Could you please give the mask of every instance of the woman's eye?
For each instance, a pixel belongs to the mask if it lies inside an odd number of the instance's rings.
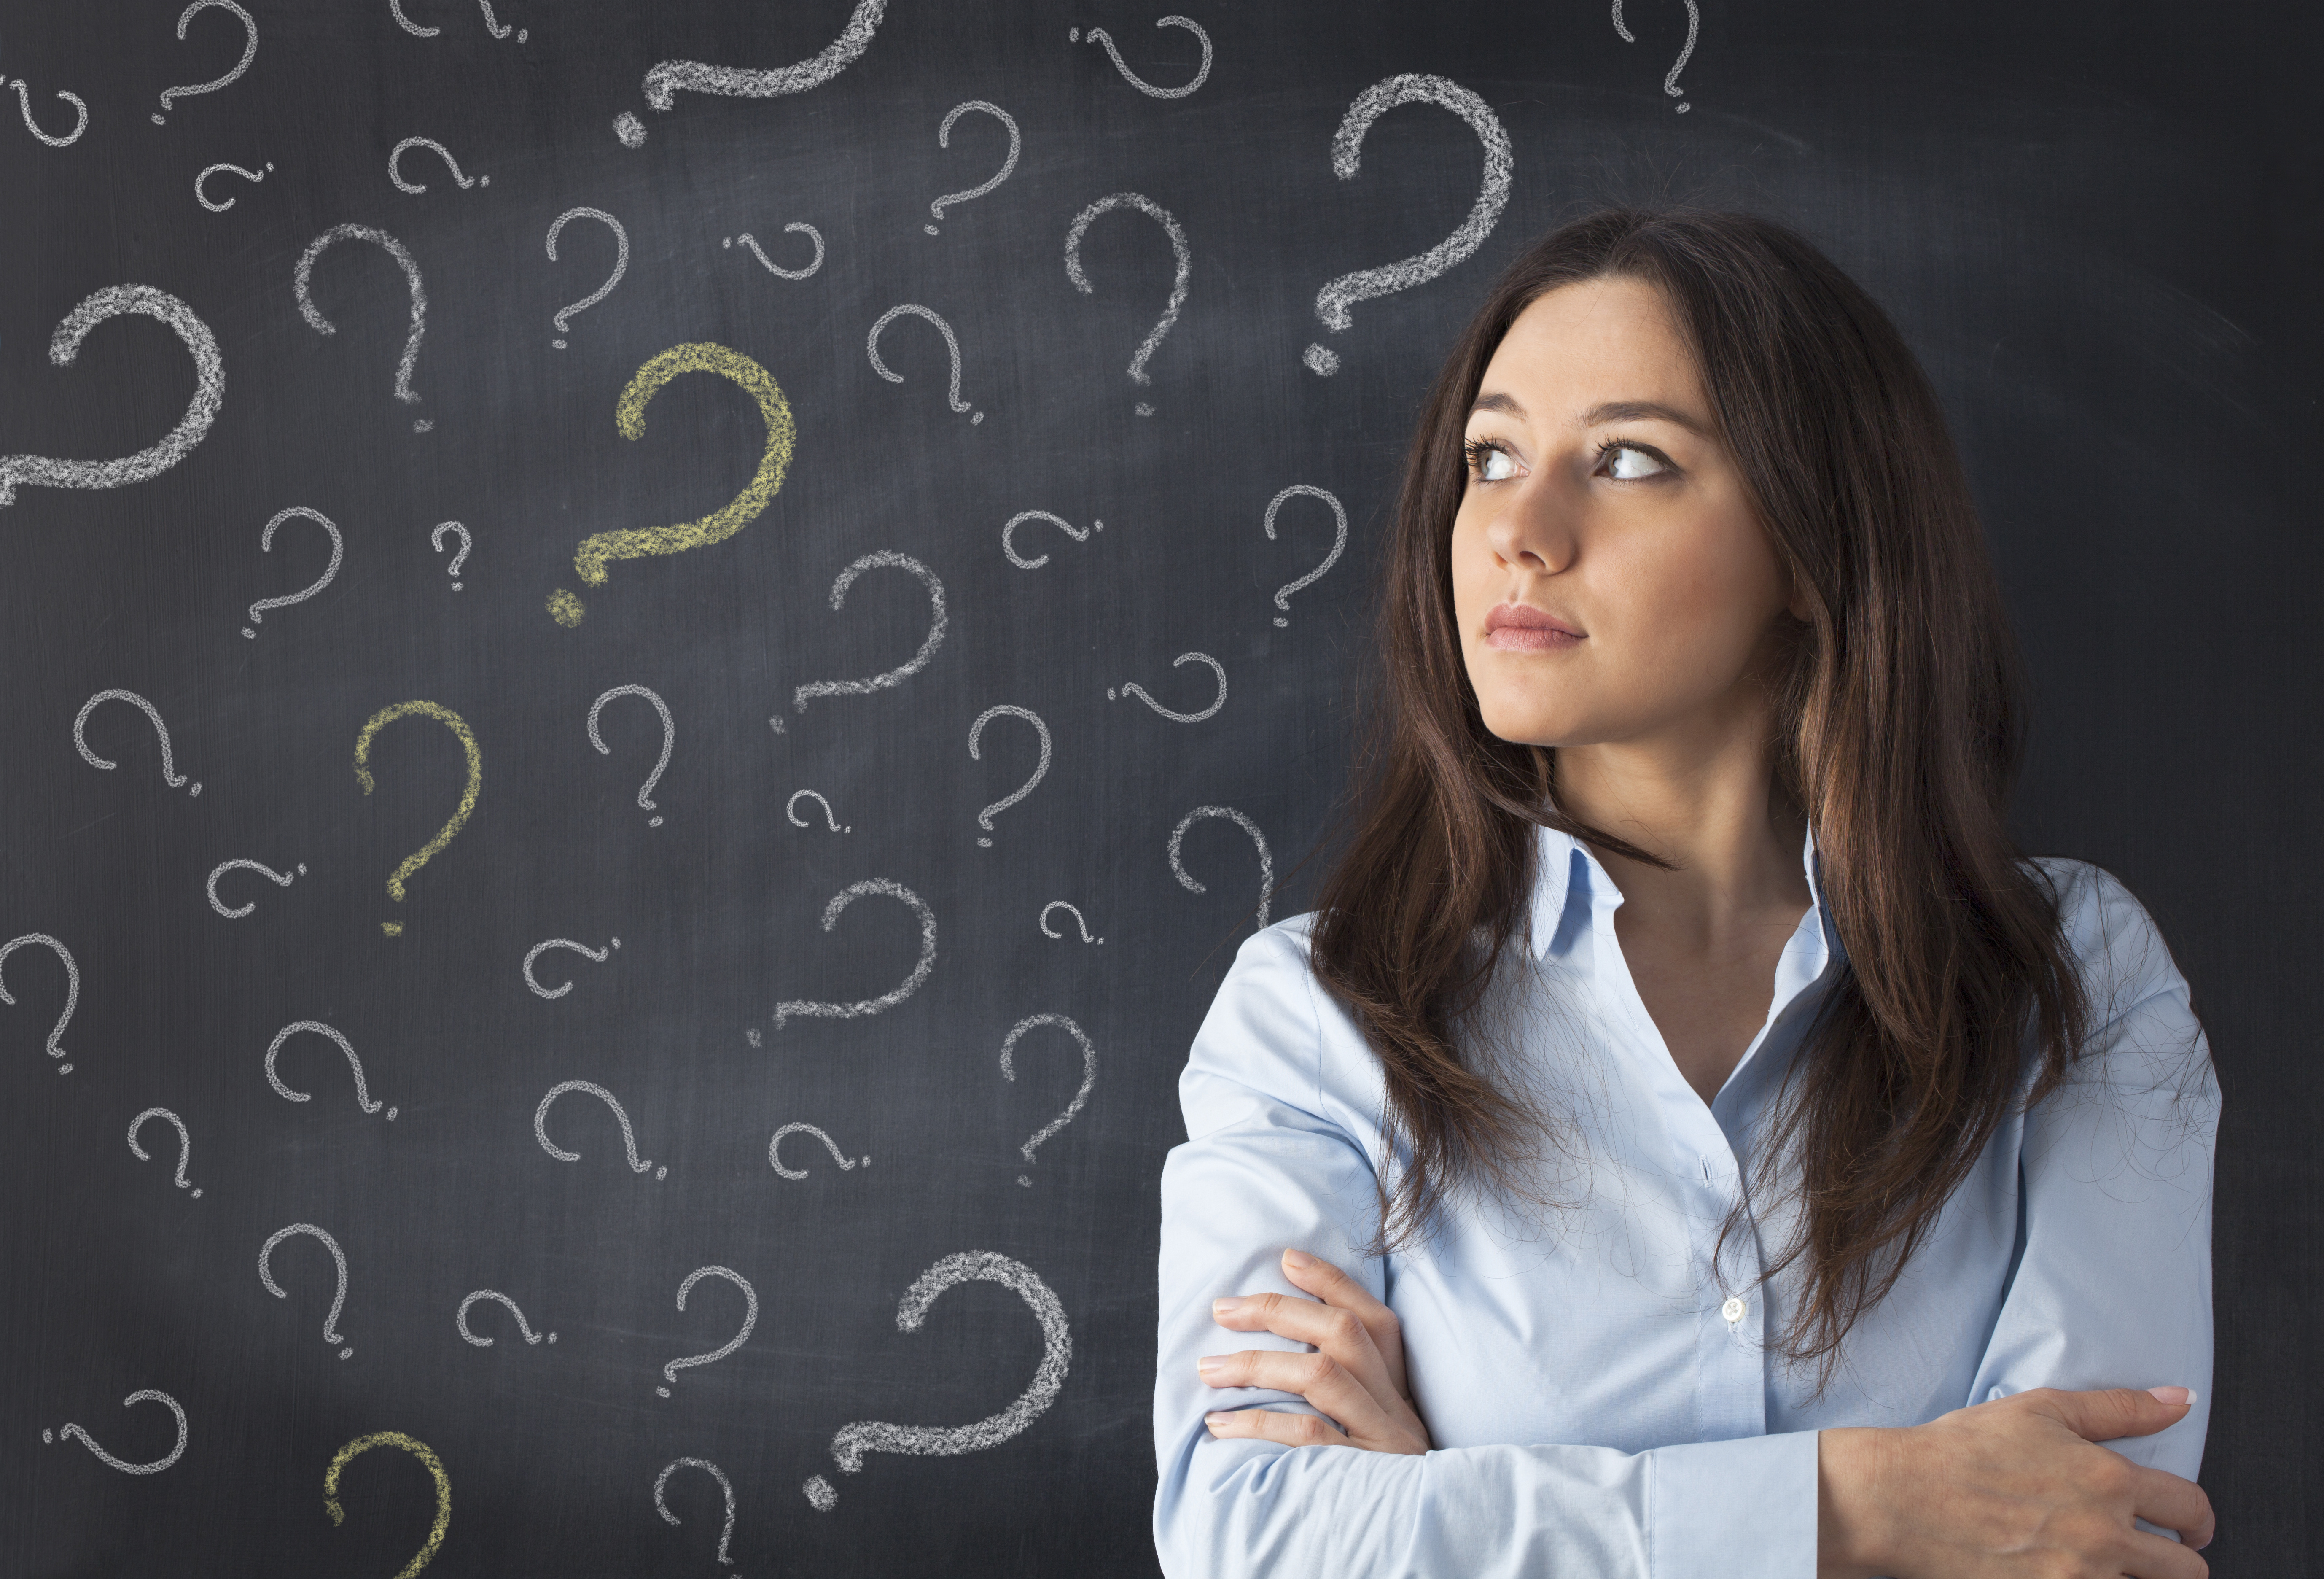
[[[1609,474],[1615,480],[1641,480],[1667,469],[1664,463],[1651,454],[1637,447],[1625,444],[1609,445],[1603,453]]]
[[[1489,482],[1507,480],[1515,476],[1516,464],[1509,453],[1497,446],[1478,446],[1473,453],[1475,475],[1479,480]]]

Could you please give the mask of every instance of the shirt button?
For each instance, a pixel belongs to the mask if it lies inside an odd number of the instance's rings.
[[[1731,1296],[1725,1300],[1720,1308],[1721,1316],[1730,1325],[1739,1322],[1745,1315],[1746,1309],[1744,1301],[1738,1297]]]

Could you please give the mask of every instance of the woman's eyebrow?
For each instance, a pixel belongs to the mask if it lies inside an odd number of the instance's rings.
[[[1677,409],[1657,402],[1643,401],[1622,401],[1600,403],[1582,414],[1580,425],[1584,427],[1626,420],[1658,420],[1674,424],[1708,440],[1713,436],[1704,422]]]
[[[1512,396],[1502,392],[1495,392],[1480,394],[1471,408],[1471,416],[1484,411],[1493,411],[1505,413],[1522,420],[1526,414],[1522,405]]]

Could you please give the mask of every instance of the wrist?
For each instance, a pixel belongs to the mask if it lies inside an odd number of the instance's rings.
[[[1847,1427],[1824,1429],[1818,1432],[1819,1487],[1817,1579],[1872,1579],[1898,1573],[1889,1510],[1896,1506],[1894,1483],[1908,1430],[1900,1428]]]

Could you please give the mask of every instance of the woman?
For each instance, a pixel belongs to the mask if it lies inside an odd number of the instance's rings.
[[[1882,309],[1799,235],[1754,217],[1686,211],[1594,214],[1541,240],[1502,279],[1452,354],[1421,418],[1385,563],[1383,700],[1352,836],[1312,912],[1247,940],[1197,1036],[1180,1087],[1189,1137],[1163,1172],[1156,1534],[1173,1575],[2013,1576],[2200,1576],[2213,1519],[2198,1486],[2211,1361],[2209,1183],[2218,1094],[2186,985],[2139,903],[2095,866],[2016,855],[2004,826],[2022,719],[2012,642],[1964,476],[1927,380]]]

